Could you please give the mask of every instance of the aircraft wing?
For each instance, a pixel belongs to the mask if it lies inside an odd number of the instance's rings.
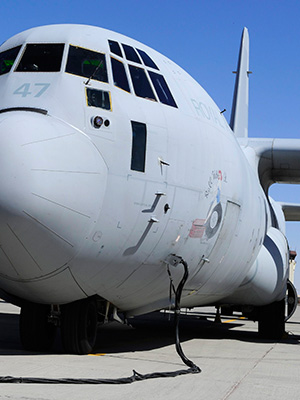
[[[281,202],[278,204],[280,204],[284,214],[286,222],[287,221],[300,221],[300,204],[292,203],[285,203]]]

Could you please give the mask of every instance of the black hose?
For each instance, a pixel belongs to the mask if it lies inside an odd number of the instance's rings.
[[[193,374],[194,373],[198,373],[202,370],[184,355],[180,342],[179,333],[180,307],[180,302],[183,288],[187,280],[188,276],[188,266],[186,262],[185,262],[182,258],[180,262],[184,267],[184,273],[183,277],[180,282],[175,293],[175,315],[174,320],[175,324],[176,346],[177,353],[178,353],[182,360],[187,366],[191,368]]]
[[[184,267],[184,274],[175,292],[175,316],[174,318],[176,343],[176,350],[182,360],[189,368],[184,370],[179,370],[171,372],[156,372],[148,374],[141,374],[133,370],[133,375],[129,377],[113,379],[106,379],[102,378],[96,379],[82,379],[66,378],[56,379],[24,377],[0,376],[0,383],[47,384],[90,384],[94,385],[103,384],[129,384],[138,381],[166,377],[175,377],[180,375],[201,373],[201,369],[185,356],[181,347],[179,335],[180,304],[182,291],[188,277],[188,265],[182,258],[180,262]]]

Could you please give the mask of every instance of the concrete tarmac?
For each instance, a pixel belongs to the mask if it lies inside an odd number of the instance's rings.
[[[214,308],[198,308],[183,314],[180,323],[180,334],[182,347],[186,356],[202,369],[202,373],[141,381],[123,385],[88,385],[0,383],[0,399],[27,400],[67,400],[128,399],[133,400],[156,399],[182,399],[233,400],[300,399],[300,306],[297,311],[286,325],[287,336],[279,342],[263,340],[258,337],[257,323],[243,319],[237,313],[232,317],[222,317],[222,323],[214,323]],[[119,378],[131,376],[133,369],[142,374],[187,369],[176,352],[174,344],[174,328],[166,313],[154,313],[133,319],[131,328],[117,323],[108,324],[99,331],[95,355],[77,356],[64,354],[58,336],[53,352],[49,354],[33,353],[22,350],[19,340],[18,331],[19,309],[0,300],[0,376],[52,378]]]

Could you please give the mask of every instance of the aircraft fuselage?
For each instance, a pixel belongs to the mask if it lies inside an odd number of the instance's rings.
[[[1,142],[0,197],[0,288],[13,295],[35,303],[62,304],[97,295],[132,315],[166,307],[169,303],[169,270],[176,284],[181,280],[182,270],[175,257],[182,257],[189,265],[189,279],[183,293],[182,305],[190,306],[218,303],[229,297],[233,303],[236,295],[239,303],[261,305],[282,299],[285,288],[287,265],[287,245],[283,234],[277,230],[270,240],[280,247],[282,261],[280,277],[257,296],[243,295],[240,290],[241,286],[262,288],[251,277],[253,268],[261,268],[268,256],[272,268],[279,269],[271,253],[260,257],[268,232],[273,229],[269,203],[261,186],[256,172],[242,150],[220,110],[200,85],[176,64],[145,45],[116,33],[98,28],[71,25],[35,28],[15,36],[3,44],[0,49],[8,60],[0,76],[0,138]],[[50,59],[43,64],[43,56]]]

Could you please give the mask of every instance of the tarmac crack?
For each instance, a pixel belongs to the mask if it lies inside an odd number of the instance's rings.
[[[232,394],[241,384],[249,375],[265,358],[274,348],[275,346],[275,344],[265,352],[262,357],[259,358],[252,367],[252,368],[248,370],[248,371],[239,381],[234,384],[222,399],[223,400],[227,400]]]

